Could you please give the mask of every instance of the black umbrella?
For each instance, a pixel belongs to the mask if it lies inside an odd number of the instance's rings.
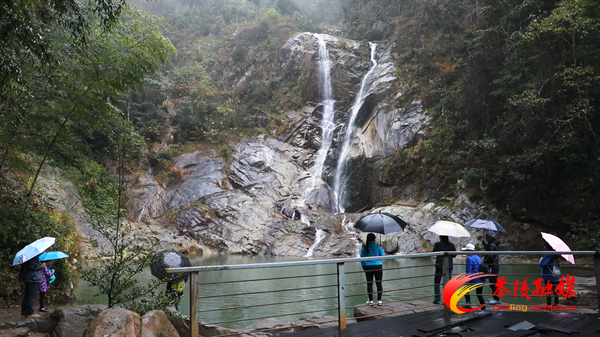
[[[407,223],[398,217],[394,215],[387,213],[383,213],[382,212],[369,214],[364,216],[355,223],[354,228],[357,228],[364,232],[371,232],[375,233],[386,234],[402,231],[407,225]]]
[[[182,273],[170,274],[166,273],[166,268],[191,267],[191,264],[189,258],[175,251],[169,250],[165,250],[167,251],[162,251],[154,255],[153,260],[150,266],[151,270],[151,274],[161,280],[165,279],[172,282],[176,282],[182,280],[187,279],[189,273]]]

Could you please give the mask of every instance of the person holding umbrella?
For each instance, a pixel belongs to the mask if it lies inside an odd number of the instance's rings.
[[[13,260],[13,266],[17,265],[21,265],[19,274],[18,281],[26,284],[21,307],[21,315],[27,317],[36,317],[33,306],[39,285],[42,279],[41,272],[42,267],[38,256],[55,243],[55,238],[51,237],[44,237],[29,244],[19,251],[15,256]]]
[[[55,271],[50,269],[47,265],[47,261],[61,259],[69,257],[69,255],[59,251],[55,251],[51,252],[46,252],[38,256],[40,261],[42,269],[41,272],[42,279],[39,285],[38,289],[40,294],[39,301],[39,311],[46,312],[47,310],[45,307],[45,297],[46,293],[50,287],[49,285],[56,280]]]
[[[490,286],[493,295],[496,292],[497,286],[496,288],[497,276],[499,273],[499,255],[486,255],[483,260],[483,263],[490,267],[491,273],[495,275],[488,278],[490,282]],[[498,251],[499,249],[500,241],[495,238],[495,232],[491,230],[488,230],[485,235],[485,240],[481,243],[485,246],[485,251]],[[495,295],[490,299],[488,301],[488,303],[493,305],[502,303],[500,297]]]
[[[546,284],[551,285],[554,295],[547,296],[547,306],[550,306],[552,303],[552,297],[554,297],[554,306],[559,305],[559,297],[556,292],[556,288],[559,283],[559,278],[556,271],[557,256],[547,254],[540,257],[539,264],[541,268],[541,275],[543,280]],[[544,241],[544,246],[546,251],[554,251],[550,244]]]
[[[453,259],[457,255],[447,255],[450,257],[442,256],[437,256],[435,263],[434,288],[434,299],[433,304],[440,304],[440,285],[443,275],[443,259],[448,257],[449,265],[449,278],[452,278],[453,264]],[[440,240],[434,244],[433,252],[442,251],[457,251],[454,245],[449,241],[449,237],[446,235],[439,235]]]
[[[559,305],[559,297],[556,290],[560,280],[559,258],[555,255],[546,254],[540,259],[539,264],[541,268],[541,272],[542,278],[547,284],[551,284],[554,295],[552,296],[547,296],[547,305],[550,306],[552,301],[552,297],[554,297],[554,304],[555,306]],[[546,252],[547,251],[571,251],[564,241],[557,236],[547,233],[541,232]],[[573,255],[569,254],[561,254],[562,257],[572,264],[576,264]]]
[[[188,278],[188,273],[184,273],[170,274],[166,272],[167,268],[187,267],[191,266],[189,258],[176,251],[170,250],[165,250],[154,255],[153,260],[150,266],[151,274],[161,280],[165,280],[167,281],[165,293],[166,297],[173,302],[176,310],[179,311],[179,306],[180,300],[183,295],[183,291]]]
[[[375,277],[377,289],[377,302],[379,306],[383,305],[382,300],[383,285],[382,287],[383,266],[381,260],[372,260],[370,261],[362,261],[361,264],[366,276],[367,282],[368,299],[366,303],[373,306],[373,280]],[[381,256],[385,256],[385,250],[375,242],[376,238],[375,234],[371,233],[367,235],[367,239],[365,245],[361,248],[360,257]]]
[[[55,271],[50,269],[47,265],[45,261],[42,261],[41,264],[41,273],[40,271],[41,279],[38,288],[40,296],[39,297],[39,312],[46,312],[47,310],[45,307],[45,296],[50,287],[48,283],[52,283],[51,278],[55,275]]]
[[[42,280],[42,276],[41,273],[42,267],[39,260],[39,256],[36,256],[22,263],[21,266],[18,278],[19,282],[23,282],[25,286],[21,308],[21,315],[25,317],[35,317],[33,305],[37,294],[39,284]]]

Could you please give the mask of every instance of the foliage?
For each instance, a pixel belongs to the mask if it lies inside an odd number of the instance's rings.
[[[265,17],[265,22],[266,22],[270,25],[276,25],[281,19],[281,15],[278,11],[273,8],[271,8],[266,12]]]
[[[33,206],[28,208],[23,208],[24,191],[19,186],[17,182],[6,177],[0,177],[0,248],[0,277],[2,281],[0,285],[0,298],[10,301],[17,297],[20,289],[17,279],[19,267],[12,264],[15,253],[26,245],[42,237],[52,236],[58,239],[53,247],[57,250],[65,251],[75,258],[79,257],[79,248],[76,243],[78,242],[73,222],[69,217],[55,212],[47,201],[40,195],[36,194]],[[57,281],[55,288],[65,290],[64,284],[69,279]],[[61,275],[68,275],[68,271],[61,271]],[[54,291],[57,295],[63,293],[60,291]]]
[[[0,5],[2,11],[7,8],[15,15],[12,19],[29,20],[25,26],[16,29],[43,29],[41,40],[25,47],[18,47],[28,40],[14,41],[21,33],[3,25],[1,38],[11,40],[9,44],[2,46],[2,61],[18,62],[18,68],[1,68],[2,73],[9,72],[3,83],[0,105],[0,166],[2,170],[0,201],[1,222],[0,271],[4,277],[0,296],[9,299],[13,297],[17,288],[14,277],[5,275],[15,273],[6,263],[21,246],[43,236],[55,236],[58,240],[56,248],[70,251],[76,257],[77,240],[73,223],[62,215],[56,214],[35,188],[40,171],[48,163],[61,166],[73,177],[90,211],[97,216],[105,216],[115,203],[110,196],[114,191],[110,176],[102,163],[109,163],[115,156],[115,144],[125,137],[130,145],[126,150],[127,157],[135,163],[140,157],[145,143],[130,123],[123,123],[123,112],[116,105],[124,95],[140,85],[146,76],[158,70],[159,65],[168,61],[175,53],[173,46],[161,33],[157,25],[160,21],[137,10],[123,7],[120,2],[108,1],[98,2],[96,10],[71,1],[31,2],[16,1]],[[79,13],[86,20],[82,27],[72,27],[70,23],[77,22]],[[96,11],[106,5],[113,9],[110,13]],[[60,8],[69,3],[77,4],[76,8]],[[65,269],[62,273],[68,283],[69,272]],[[114,14],[125,20],[109,19]],[[10,170],[14,175],[4,174],[4,170]],[[6,59],[5,53],[14,53]],[[28,47],[41,49],[32,51]]]
[[[575,243],[570,247],[574,250],[589,251],[598,251],[598,247],[600,247],[600,229],[591,227],[579,226],[573,226],[567,236],[570,242]]]
[[[59,64],[60,60],[53,52],[53,45],[55,41],[48,27],[63,27],[66,34],[72,37],[72,47],[82,46],[86,44],[91,30],[99,22],[102,29],[109,30],[117,21],[122,11],[125,1],[121,0],[96,0],[87,2],[82,6],[77,0],[16,0],[0,2],[0,15],[3,19],[0,24],[0,97],[4,98],[15,92],[27,92],[26,74],[28,70],[27,65],[33,61],[40,72],[44,72]]]
[[[125,223],[117,223],[104,220],[96,219],[93,226],[111,243],[112,253],[105,254],[104,258],[99,265],[84,268],[82,272],[82,278],[98,289],[97,295],[106,294],[108,298],[108,307],[119,305],[136,307],[140,305],[131,303],[143,295],[147,296],[156,294],[157,289],[164,283],[157,279],[147,284],[141,284],[136,278],[142,271],[150,266],[157,241],[130,247],[130,243],[133,233],[132,227]]]
[[[93,227],[106,238],[111,246],[111,252],[105,253],[100,264],[92,267],[86,267],[82,272],[82,278],[99,289],[97,295],[105,294],[108,298],[108,308],[120,305],[140,311],[147,309],[163,309],[168,305],[168,301],[160,300],[162,296],[158,295],[157,290],[164,282],[157,279],[142,285],[136,278],[144,269],[148,268],[153,261],[156,246],[159,242],[158,238],[152,238],[142,244],[134,244],[135,234],[132,227],[122,220],[124,215],[121,206],[125,201],[124,185],[125,163],[129,160],[126,149],[130,146],[126,137],[121,137],[116,150],[118,158],[117,202],[110,217],[100,218],[94,218]],[[142,296],[150,296],[158,298],[150,302],[154,305],[165,306],[158,308],[150,308],[135,302]]]
[[[598,133],[600,129],[598,92],[594,90],[600,79],[600,62],[596,56],[600,48],[600,36],[594,33],[600,24],[600,12],[595,2],[590,0],[532,1],[507,0],[497,1],[464,0],[456,1],[362,1],[348,0],[344,5],[344,17],[351,38],[370,38],[374,28],[383,28],[383,35],[395,41],[400,56],[396,65],[402,86],[410,88],[412,96],[423,100],[433,118],[431,130],[424,141],[425,151],[411,165],[430,171],[446,192],[467,191],[479,198],[481,193],[509,211],[526,209],[529,217],[551,225],[558,225],[566,217],[572,223],[590,221],[600,208],[598,191],[600,174],[595,168],[600,162]]]

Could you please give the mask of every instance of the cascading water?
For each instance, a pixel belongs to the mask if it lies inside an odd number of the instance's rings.
[[[362,79],[361,85],[351,109],[350,117],[347,123],[347,128],[342,148],[337,164],[336,173],[334,178],[333,189],[338,212],[343,214],[344,208],[345,197],[344,192],[345,180],[342,181],[345,175],[347,161],[351,147],[354,134],[354,129],[353,125],[360,109],[364,102],[367,92],[367,85],[374,70],[377,65],[377,61],[375,59],[377,44],[369,42],[369,45],[371,49],[371,58],[372,66]]]
[[[313,178],[310,187],[304,192],[307,199],[316,186],[317,181],[321,179],[326,158],[332,143],[335,125],[333,120],[334,116],[334,101],[332,97],[332,90],[330,70],[331,64],[325,38],[320,34],[314,34],[318,42],[318,52],[319,60],[318,64],[319,78],[318,86],[322,101],[323,107],[323,114],[321,122],[322,136],[321,146],[317,153],[317,158],[311,172]],[[315,235],[315,240],[313,244],[306,253],[305,257],[311,257],[314,250],[325,236],[325,232],[321,229],[317,229]],[[310,222],[303,213],[300,221],[310,226]],[[300,202],[299,207],[304,207],[306,199]]]
[[[139,212],[138,216],[136,220],[137,222],[141,222],[143,220],[147,213],[149,209],[148,208],[149,206],[147,201],[141,208]],[[147,179],[151,180],[152,172],[152,168],[148,168],[145,172]]]
[[[319,62],[318,66],[319,74],[319,91],[322,97],[323,111],[323,115],[321,123],[322,135],[322,139],[321,146],[317,154],[317,158],[314,166],[311,172],[313,176],[312,182],[306,193],[307,196],[315,187],[317,182],[321,178],[323,171],[325,161],[333,139],[333,133],[335,126],[333,119],[334,117],[334,101],[332,97],[332,89],[330,71],[330,61],[329,54],[324,37],[320,34],[313,34],[317,39],[319,47],[318,53],[319,57]]]
[[[312,257],[314,252],[314,250],[325,237],[326,236],[325,232],[321,229],[317,229],[315,233],[315,240],[313,244],[309,249],[306,254],[305,257]]]

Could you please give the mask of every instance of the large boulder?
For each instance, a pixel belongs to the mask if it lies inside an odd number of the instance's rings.
[[[107,336],[116,337],[179,337],[179,334],[164,312],[156,310],[148,312],[142,317],[138,314],[132,311],[121,308],[109,308],[99,313],[85,330],[83,334],[84,337],[103,337]]]
[[[141,337],[179,337],[179,334],[172,324],[164,311],[160,310],[154,310],[146,313],[142,318],[142,326]]]
[[[127,309],[119,308],[112,308],[101,311],[83,333],[83,337],[103,337],[107,336],[116,337],[139,337],[141,334],[141,327],[142,323],[140,315]]]
[[[106,305],[91,305],[87,306],[75,306],[59,307],[49,315],[58,321],[58,323],[53,332],[55,337],[59,337],[82,336],[87,326],[94,320],[95,316],[98,311],[106,309]]]

